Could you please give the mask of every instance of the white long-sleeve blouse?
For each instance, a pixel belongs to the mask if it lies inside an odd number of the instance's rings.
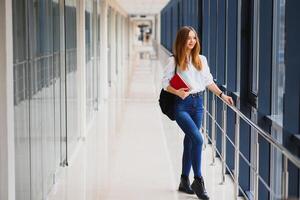
[[[204,91],[206,87],[212,83],[213,83],[213,78],[210,72],[210,71],[206,57],[202,55],[199,55],[202,63],[202,69],[199,71],[195,68],[190,59],[190,61],[188,64],[188,69],[184,71],[181,71],[178,66],[177,69],[177,73],[181,75],[181,76],[188,84],[191,88],[190,93],[196,93],[202,91]],[[168,60],[168,63],[165,68],[163,77],[162,82],[162,87],[163,87],[165,91],[169,85],[169,82],[174,75],[175,71],[175,58],[171,56]]]

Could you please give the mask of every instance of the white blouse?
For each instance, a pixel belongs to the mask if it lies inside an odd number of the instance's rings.
[[[202,55],[199,55],[202,63],[202,70],[198,71],[194,66],[191,61],[188,63],[188,69],[184,71],[181,71],[178,66],[177,69],[177,73],[181,75],[184,80],[188,83],[191,88],[190,93],[196,93],[202,91],[204,91],[207,86],[213,83],[213,78],[210,72],[206,57]],[[169,85],[169,82],[173,76],[175,72],[175,59],[174,57],[170,57],[164,71],[164,73],[162,81],[162,87],[163,87],[165,91]]]

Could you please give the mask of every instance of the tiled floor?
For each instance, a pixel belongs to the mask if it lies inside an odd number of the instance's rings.
[[[161,115],[157,101],[157,90],[156,85],[158,69],[161,67],[158,61],[141,59],[137,61],[134,68],[128,93],[125,97],[112,99],[108,102],[104,102],[90,129],[90,133],[80,146],[69,167],[60,172],[58,182],[54,187],[48,198],[50,200],[151,200],[197,199],[196,195],[186,195],[177,191],[181,165],[182,141],[183,135],[177,125]],[[212,200],[233,200],[233,182],[228,177],[225,184],[221,186],[221,167],[219,162],[212,166],[211,149],[209,144],[203,152],[203,171],[207,189]]]

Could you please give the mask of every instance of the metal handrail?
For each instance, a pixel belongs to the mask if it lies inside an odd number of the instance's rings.
[[[281,144],[276,141],[271,135],[263,130],[257,125],[247,117],[239,110],[235,107],[228,104],[221,98],[218,96],[213,94],[212,98],[210,102],[211,106],[211,114],[207,108],[207,91],[204,96],[204,102],[205,110],[204,121],[206,121],[207,116],[212,119],[211,128],[211,139],[208,135],[208,139],[212,142],[212,166],[215,162],[216,152],[218,153],[222,162],[222,183],[225,183],[225,178],[226,168],[228,169],[226,162],[226,142],[228,138],[226,133],[227,109],[228,107],[235,112],[235,144],[233,144],[235,149],[234,168],[234,172],[231,174],[235,184],[235,196],[238,200],[239,190],[247,200],[248,198],[244,192],[239,184],[239,169],[240,157],[245,160],[253,173],[252,179],[253,183],[252,193],[255,200],[259,200],[259,180],[262,178],[259,174],[259,149],[260,145],[258,141],[258,135],[265,139],[272,147],[277,149],[282,155],[283,159],[282,180],[283,187],[281,189],[281,194],[283,199],[288,199],[288,192],[289,188],[288,183],[289,176],[288,165],[289,161],[295,165],[296,167],[300,168],[300,159],[294,155]],[[255,151],[255,158],[254,163],[250,162],[240,151],[240,139],[239,141],[240,133],[240,118],[247,123],[255,133],[256,141],[253,147]],[[216,120],[216,97],[222,101],[222,125],[218,124]],[[222,148],[220,153],[216,146],[216,126],[221,130],[222,136]],[[267,187],[267,189],[273,197],[277,195],[268,187]],[[207,134],[207,130],[203,131]]]
[[[248,124],[253,128],[265,139],[275,147],[279,149],[281,152],[283,154],[292,162],[299,168],[300,168],[300,159],[292,154],[292,153],[282,145],[275,140],[271,135],[263,130],[257,125],[253,122],[247,117],[239,110],[235,107],[228,104],[221,98],[218,96],[217,96],[218,98],[235,112],[241,118]]]

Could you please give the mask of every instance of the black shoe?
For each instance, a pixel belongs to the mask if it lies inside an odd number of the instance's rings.
[[[181,177],[181,182],[180,180],[179,188],[178,190],[185,193],[190,194],[194,194],[194,192],[191,188],[190,186],[190,182],[188,177]]]
[[[196,177],[191,186],[192,190],[195,192],[199,199],[205,200],[209,200],[209,197],[207,193],[204,185],[204,181],[202,177],[198,178],[199,177]]]

